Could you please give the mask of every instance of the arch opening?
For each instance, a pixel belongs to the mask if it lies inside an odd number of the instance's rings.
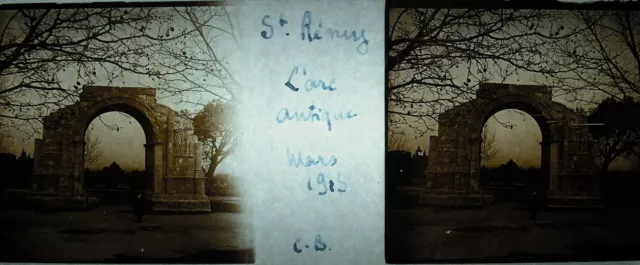
[[[109,201],[118,201],[131,195],[143,192],[151,192],[153,187],[155,152],[156,130],[152,121],[141,109],[130,104],[119,103],[117,104],[106,104],[102,106],[96,106],[95,110],[87,113],[79,127],[82,131],[84,142],[81,160],[84,166],[80,172],[80,176],[85,190],[91,195],[95,195]],[[99,161],[89,161],[98,163],[98,165],[88,165],[87,161],[89,153],[89,148],[108,148]],[[93,138],[102,137],[106,141],[101,141],[100,146],[89,146],[96,143],[95,139],[88,139],[89,134]]]
[[[492,107],[490,109],[482,118],[480,121],[480,126],[476,126],[476,134],[481,134],[484,126],[489,120],[493,116],[500,112],[508,110],[514,110],[522,112],[530,116],[536,123],[542,135],[542,142],[551,139],[552,135],[550,125],[551,119],[544,114],[542,110],[530,104],[523,101],[508,101],[510,102],[505,102]]]
[[[543,165],[549,164],[549,149],[544,147],[546,141],[552,138],[548,120],[543,112],[532,106],[523,102],[510,102],[493,107],[483,117],[479,132],[480,138],[479,148],[480,152],[478,179],[482,190],[493,195],[495,201],[528,203],[530,190],[549,189],[549,172],[543,169]]]

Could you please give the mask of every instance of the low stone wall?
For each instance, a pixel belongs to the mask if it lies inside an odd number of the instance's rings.
[[[28,205],[35,208],[40,208],[58,210],[83,210],[95,208],[97,207],[100,201],[98,198],[94,197],[84,198],[86,197],[73,197],[51,196],[29,196],[24,199]]]
[[[569,197],[551,196],[547,198],[547,203],[549,208],[599,208],[604,207],[603,200],[599,197]]]
[[[245,201],[243,199],[236,197],[226,197],[210,196],[209,199],[211,207],[211,212],[222,212],[237,213],[244,212],[245,204],[244,206]]]
[[[420,196],[420,205],[435,205],[449,207],[480,207],[490,203],[494,200],[491,196],[473,195],[444,194],[424,194]]]
[[[151,199],[152,207],[151,205],[151,210],[155,212],[211,212],[211,207],[209,199],[205,196],[191,195],[153,195]]]

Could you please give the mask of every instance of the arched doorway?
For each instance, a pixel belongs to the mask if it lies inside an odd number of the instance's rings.
[[[104,202],[130,202],[136,195],[151,189],[153,177],[151,169],[153,161],[147,158],[146,146],[147,140],[142,126],[136,119],[125,113],[117,111],[109,111],[99,115],[91,121],[85,132],[84,157],[83,186],[89,196],[99,197]]]
[[[83,167],[80,171],[80,178],[82,182],[82,187],[85,187],[85,178],[84,173],[86,141],[84,139],[87,130],[92,122],[102,114],[117,112],[127,114],[140,124],[144,134],[145,142],[145,173],[147,176],[144,183],[143,190],[148,193],[153,192],[153,180],[158,172],[154,172],[154,159],[155,149],[153,144],[157,138],[154,122],[147,116],[143,110],[145,107],[129,99],[120,98],[118,99],[111,99],[119,102],[111,105],[107,100],[100,104],[96,105],[86,111],[88,119],[81,119],[76,123],[79,130],[75,133],[79,134],[73,138],[82,137],[81,147],[81,152],[76,153],[78,156],[74,158],[79,166]]]
[[[427,169],[427,189],[421,199],[421,203],[452,205],[483,204],[485,200],[483,191],[479,184],[481,134],[483,126],[492,115],[499,111],[507,109],[517,109],[525,112],[534,117],[540,128],[544,139],[541,144],[542,154],[542,173],[549,177],[549,195],[555,199],[551,203],[570,204],[590,202],[600,203],[595,181],[595,166],[590,137],[587,130],[584,117],[561,104],[552,101],[551,89],[543,86],[498,84],[486,83],[481,84],[475,99],[445,111],[439,117],[438,136],[431,136],[429,148],[429,165]]]
[[[525,112],[514,109],[505,109],[497,112],[490,117],[484,125],[481,135],[481,168],[479,174],[480,185],[485,195],[491,195],[495,202],[513,202],[529,203],[532,189],[549,188],[548,174],[542,174],[541,170],[543,151],[541,144],[543,140],[542,130],[534,117]]]

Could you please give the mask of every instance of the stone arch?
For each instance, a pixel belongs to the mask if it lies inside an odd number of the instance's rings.
[[[210,211],[209,201],[204,192],[204,178],[200,168],[200,148],[195,136],[187,137],[189,148],[187,153],[174,153],[175,128],[174,119],[174,111],[156,101],[155,88],[108,87],[86,86],[83,90],[78,101],[55,112],[44,118],[44,129],[42,139],[36,139],[34,157],[33,190],[36,195],[41,197],[43,193],[53,194],[66,203],[57,203],[63,205],[78,204],[77,197],[86,197],[84,186],[84,167],[85,133],[91,122],[101,114],[114,111],[122,112],[130,115],[140,123],[145,135],[145,169],[149,176],[146,191],[147,198],[152,201],[156,210],[189,211]]]
[[[595,166],[590,138],[586,132],[585,118],[561,104],[552,101],[551,90],[543,86],[498,84],[485,83],[480,85],[475,99],[447,110],[439,116],[439,136],[431,136],[429,151],[429,165],[427,169],[427,190],[421,199],[424,203],[443,204],[480,204],[490,197],[485,197],[479,184],[479,175],[481,159],[481,134],[483,126],[490,117],[501,110],[516,109],[526,112],[536,120],[543,136],[542,146],[541,167],[543,174],[549,178],[549,196],[560,198],[564,203],[566,198],[599,198],[595,184]]]
[[[153,111],[143,102],[138,99],[128,97],[116,96],[99,100],[95,100],[88,102],[83,115],[78,115],[72,123],[74,124],[71,137],[77,144],[78,151],[74,153],[75,157],[73,159],[79,168],[76,171],[78,175],[76,178],[80,181],[83,188],[85,179],[84,173],[85,147],[86,146],[85,137],[86,131],[91,122],[101,115],[110,112],[121,112],[130,115],[140,124],[145,136],[145,170],[148,177],[145,182],[145,191],[149,192],[153,192],[154,188],[153,181],[157,176],[162,176],[163,172],[155,167],[154,159],[152,159],[157,151],[154,144],[163,138],[161,134],[162,130],[157,119],[153,115]]]
[[[552,125],[551,121],[556,120],[550,109],[545,105],[531,97],[523,95],[506,95],[497,100],[483,102],[484,106],[480,107],[484,110],[488,110],[485,112],[477,112],[478,118],[473,120],[472,126],[477,130],[475,134],[480,135],[484,125],[492,116],[498,112],[509,109],[514,109],[522,111],[530,115],[537,123],[540,128],[543,138],[558,138],[558,133],[554,125]]]
[[[121,112],[129,115],[139,122],[144,132],[147,142],[152,142],[162,138],[160,134],[162,130],[155,116],[152,115],[153,111],[143,103],[135,99],[123,97],[117,97],[89,103],[90,107],[86,109],[86,115],[79,116],[75,122],[74,131],[74,135],[84,137],[87,128],[94,119],[103,114],[110,112]]]

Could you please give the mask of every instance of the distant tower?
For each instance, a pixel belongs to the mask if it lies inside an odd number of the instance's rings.
[[[415,156],[424,156],[424,153],[421,149],[419,145],[414,155]]]

